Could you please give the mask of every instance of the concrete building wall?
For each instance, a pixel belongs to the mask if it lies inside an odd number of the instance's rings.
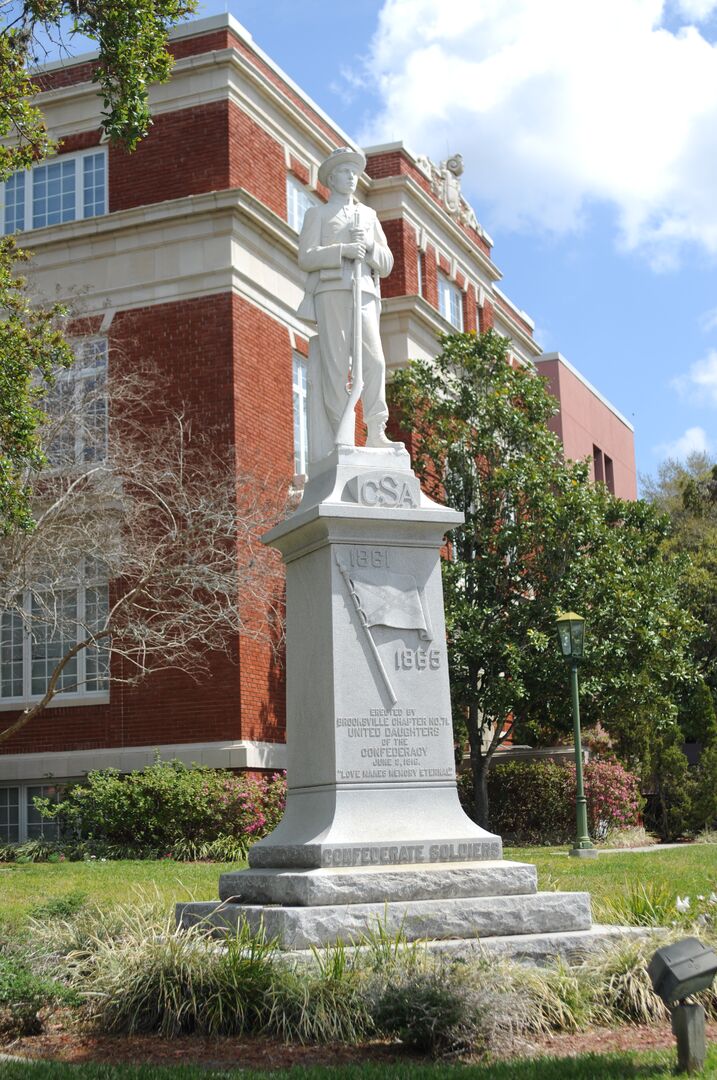
[[[633,500],[637,498],[637,482],[635,462],[633,426],[558,352],[541,356],[536,363],[537,371],[547,379],[552,393],[559,400],[560,410],[550,425],[562,441],[566,456],[574,460],[590,457],[593,479],[605,483],[610,491],[621,498]]]

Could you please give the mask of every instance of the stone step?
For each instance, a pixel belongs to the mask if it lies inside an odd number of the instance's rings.
[[[304,870],[254,869],[229,872],[221,875],[219,885],[220,900],[246,904],[275,904],[304,907],[435,899],[533,894],[537,892],[537,873],[534,865],[501,860],[481,863],[424,864],[419,868],[410,865],[386,867],[354,867]]]
[[[427,939],[462,939],[493,936],[586,930],[591,927],[590,895],[586,893],[545,892],[535,894],[412,900],[383,903],[365,903],[300,907],[288,907],[209,902],[179,903],[176,908],[178,924],[185,927],[201,923],[220,932],[233,931],[244,920],[255,934],[263,931],[268,939],[276,939],[282,949],[299,949],[338,943],[358,943],[362,936],[379,925],[390,935],[401,934],[408,940]]]

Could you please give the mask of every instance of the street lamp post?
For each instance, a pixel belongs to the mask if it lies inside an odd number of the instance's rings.
[[[577,833],[575,843],[569,854],[576,857],[589,858],[597,856],[597,852],[589,837],[587,815],[587,804],[584,792],[579,703],[578,666],[584,655],[584,636],[585,620],[574,612],[560,613],[557,619],[558,637],[563,657],[570,666],[570,674],[574,735],[574,743],[576,770],[576,811]]]

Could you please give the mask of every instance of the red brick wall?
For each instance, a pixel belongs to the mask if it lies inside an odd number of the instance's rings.
[[[417,268],[418,252],[415,231],[405,220],[397,219],[381,223],[394,257],[393,272],[381,282],[382,295],[388,297],[418,294],[418,272]]]
[[[490,301],[486,300],[479,312],[479,326],[481,334],[494,327],[494,309],[493,305]]]
[[[109,212],[230,187],[229,102],[217,102],[158,115],[149,134],[131,155],[120,147],[109,147]]]
[[[241,298],[234,295],[232,301],[234,336],[234,392],[236,403],[235,428],[239,470],[244,471],[255,469],[263,476],[275,477],[288,483],[293,475],[293,449],[292,350],[287,329]],[[285,728],[285,691],[283,666],[273,655],[270,647],[245,638],[240,641],[241,682],[239,703],[244,737],[272,741],[282,738]]]
[[[477,300],[474,286],[469,285],[464,295],[463,308],[464,306],[464,328],[466,332],[475,331],[478,329],[477,322]]]
[[[112,685],[110,706],[49,709],[11,741],[0,745],[1,753],[20,753],[235,739],[246,737],[244,723],[258,731],[239,710],[240,666],[221,653],[212,657],[208,675],[198,683],[177,672],[166,672],[152,676],[134,688]],[[150,362],[156,369],[159,380],[166,387],[165,400],[174,404],[185,402],[196,421],[231,440],[234,432],[233,336],[231,295],[220,295],[117,313],[110,328],[110,366],[120,358],[124,367]],[[14,713],[2,713],[0,726],[11,721]]]
[[[230,187],[243,187],[280,216],[286,218],[286,165],[282,146],[229,101],[209,104],[159,115],[148,135],[131,154],[117,146],[109,148],[109,212]],[[60,152],[74,152],[100,144],[100,131],[96,130],[70,136],[62,141]]]
[[[230,157],[229,186],[244,188],[284,219],[287,213],[286,196],[286,166],[283,147],[267,133],[236,107],[232,106],[229,113],[228,141]]]
[[[424,280],[423,296],[427,302],[437,309],[438,307],[438,294],[437,261],[435,249],[428,245],[423,262]]]

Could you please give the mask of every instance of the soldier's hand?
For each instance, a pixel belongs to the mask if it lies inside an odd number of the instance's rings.
[[[342,245],[342,253],[343,257],[352,260],[361,260],[365,257],[366,251],[366,244],[362,241]]]

